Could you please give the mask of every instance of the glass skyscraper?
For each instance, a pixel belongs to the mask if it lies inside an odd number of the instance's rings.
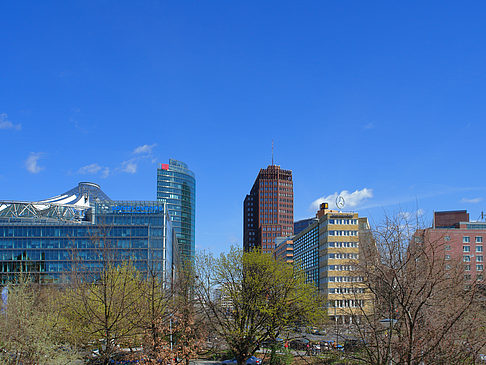
[[[194,173],[190,170],[186,164],[180,161],[170,159],[168,164],[161,164],[157,171],[157,200],[166,203],[172,226],[175,232],[179,246],[179,253],[181,260],[193,260],[195,253],[195,200],[196,182]]]

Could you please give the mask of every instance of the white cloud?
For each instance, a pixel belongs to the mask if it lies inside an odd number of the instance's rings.
[[[374,123],[371,122],[367,123],[367,124],[363,126],[363,129],[367,130],[372,129],[375,127]]]
[[[478,198],[469,198],[471,199],[466,198],[462,198],[461,201],[463,203],[471,203],[473,204],[481,202],[484,199],[480,197],[476,197]]]
[[[137,173],[138,168],[138,164],[145,160],[155,162],[153,161],[157,161],[153,158],[152,152],[154,148],[157,144],[153,143],[155,144],[149,145],[147,144],[136,147],[132,152],[132,157],[127,160],[123,161],[119,165],[115,167],[111,167],[103,166],[97,163],[93,163],[79,168],[77,172],[80,174],[100,174],[102,178],[106,178],[111,175],[120,173],[121,172],[126,173],[133,174]]]
[[[101,175],[102,175],[102,178],[106,178],[108,177],[110,173],[110,169],[108,167],[104,167],[106,168],[103,168]]]
[[[153,143],[155,144],[150,145],[144,144],[146,145],[139,146],[134,149],[133,153],[136,154],[151,154],[153,149],[157,144]]]
[[[311,205],[310,208],[311,210],[315,210],[319,209],[320,204],[324,202],[329,203],[329,209],[337,209],[336,200],[338,196],[343,196],[345,203],[345,208],[352,208],[356,207],[360,204],[365,200],[373,197],[373,193],[372,189],[366,188],[361,189],[363,190],[357,190],[351,193],[346,190],[341,191],[340,193],[336,192],[330,195],[316,199]]]
[[[40,172],[40,171],[44,169],[44,167],[39,166],[38,163],[39,159],[44,155],[41,153],[37,153],[31,152],[29,156],[25,162],[26,169],[31,173],[35,174]]]
[[[129,160],[122,162],[122,171],[125,172],[133,174],[135,174],[137,170],[137,165],[136,161],[132,159],[133,160]]]
[[[78,171],[79,174],[95,174],[102,170],[102,167],[96,163],[92,163],[94,164],[87,165],[83,167],[81,167]]]
[[[21,130],[21,124],[15,124],[8,120],[8,117],[6,113],[0,113],[0,130],[3,129],[10,129]]]

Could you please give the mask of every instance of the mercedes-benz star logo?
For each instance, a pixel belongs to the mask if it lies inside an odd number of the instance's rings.
[[[342,209],[343,208],[345,204],[345,200],[342,196],[338,196],[336,199],[336,206],[340,209]]]

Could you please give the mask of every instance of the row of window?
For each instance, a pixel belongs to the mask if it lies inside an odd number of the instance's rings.
[[[476,271],[483,271],[483,264],[476,264]],[[465,265],[464,267],[465,271],[470,271],[471,269],[471,265]]]
[[[463,255],[463,261],[466,262],[471,262],[471,256],[469,255]],[[476,262],[483,262],[483,256],[481,255],[477,255],[476,258]],[[446,256],[446,259],[450,259],[450,257],[451,256],[447,255]]]
[[[350,299],[348,300],[335,300],[330,302],[331,306],[331,307],[342,308],[360,308],[364,306],[364,300]]]
[[[329,253],[327,256],[328,259],[358,259],[359,255],[355,253]]]
[[[329,276],[331,277],[327,277],[327,281],[330,282],[361,282],[363,281],[363,277],[355,276]]]
[[[357,225],[358,223],[358,219],[329,219],[328,222],[328,224],[347,225]]]
[[[471,247],[468,245],[464,245],[463,248],[463,252],[470,252]],[[482,245],[480,246],[476,246],[476,252],[483,252],[483,247]],[[450,245],[449,248],[450,250]]]
[[[327,270],[332,271],[351,271],[355,270],[355,266],[351,265],[328,265],[327,268]]]
[[[328,231],[329,236],[358,236],[358,231],[352,230],[332,230]]]
[[[478,243],[482,243],[483,241],[483,237],[479,236],[476,236],[475,238],[475,242]],[[463,243],[470,243],[470,237],[468,236],[463,236]]]
[[[353,288],[343,287],[340,287],[336,288],[329,288],[328,291],[329,294],[362,294],[366,291],[365,290],[364,288]]]
[[[357,242],[329,242],[328,245],[328,247],[345,248],[355,248],[359,247],[359,243]]]

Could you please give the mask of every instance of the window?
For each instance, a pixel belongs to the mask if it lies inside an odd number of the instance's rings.
[[[470,252],[470,246],[469,245],[465,245],[464,247],[463,245],[463,252]]]
[[[449,250],[447,251],[451,250],[451,246],[450,245],[446,245],[445,248],[445,250]]]
[[[483,241],[483,237],[481,236],[476,236],[475,238],[475,242],[478,243],[482,243]]]
[[[476,252],[483,252],[483,246],[476,246]]]
[[[463,243],[470,243],[470,237],[468,236],[464,236],[463,239]]]
[[[464,279],[467,280],[471,280],[471,275],[470,274],[466,274],[465,276],[464,274]]]
[[[483,265],[481,264],[477,264],[476,266],[476,270],[479,271],[483,271]]]
[[[445,241],[450,241],[450,236],[446,235],[444,238]]]
[[[445,255],[445,260],[450,260],[451,258],[451,256],[449,255]]]
[[[476,255],[476,262],[483,262],[483,256],[482,255],[478,255],[477,257]]]
[[[471,257],[468,255],[464,255],[463,257],[463,261],[465,262],[469,262],[471,261]]]
[[[469,265],[465,265],[464,268],[465,271],[470,271],[471,270],[471,266]]]

